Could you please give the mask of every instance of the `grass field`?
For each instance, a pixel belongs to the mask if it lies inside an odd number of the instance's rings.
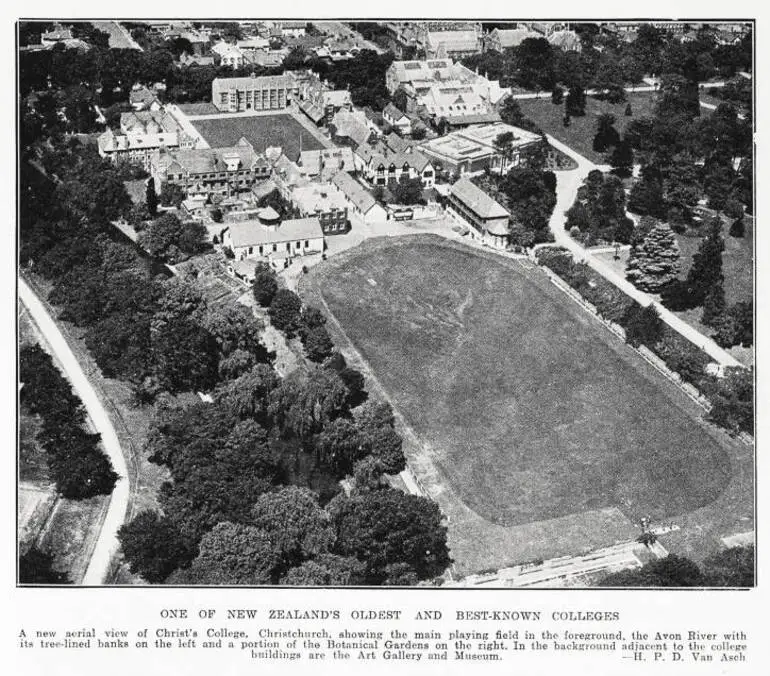
[[[273,115],[265,115],[241,117],[228,117],[204,119],[190,119],[191,123],[212,148],[235,146],[242,136],[251,143],[257,152],[263,152],[268,147],[278,146],[283,148],[283,152],[292,160],[296,160],[301,150],[317,150],[324,146],[290,115],[285,113],[277,113]]]
[[[753,217],[745,217],[745,235],[742,239],[729,236],[729,226],[726,222],[723,229],[725,248],[722,255],[725,297],[728,305],[741,301],[751,300],[754,294]],[[676,235],[681,254],[681,272],[680,277],[685,278],[692,264],[692,259],[703,239],[691,230],[690,233]],[[705,335],[710,335],[714,331],[700,322],[702,307],[675,313]],[[617,262],[611,252],[596,255],[622,274],[624,274],[629,253],[624,251]],[[732,352],[739,361],[749,364],[754,361],[750,350],[738,348]]]
[[[613,104],[587,96],[585,111],[585,116],[571,118],[570,127],[563,127],[564,105],[554,105],[549,96],[539,99],[522,99],[518,102],[523,113],[537,124],[546,132],[569,146],[577,152],[593,162],[601,164],[606,162],[606,158],[601,154],[594,152],[592,148],[593,139],[596,133],[598,116],[604,113],[612,113],[616,119],[615,127],[621,135],[632,120],[653,115],[657,95],[651,91],[642,93],[628,93],[627,102]],[[627,103],[631,104],[633,115],[629,117],[624,115]]]
[[[724,450],[676,395],[639,370],[638,359],[623,345],[610,346],[611,335],[557,290],[529,275],[516,262],[484,256],[425,236],[369,243],[314,270],[317,285],[329,308],[416,433],[430,446],[443,473],[468,507],[489,522],[510,527],[615,506],[634,521],[644,514],[659,519],[694,509],[714,501],[730,478],[730,463]]]

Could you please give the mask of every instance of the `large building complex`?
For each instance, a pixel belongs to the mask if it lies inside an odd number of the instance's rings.
[[[541,137],[534,133],[499,122],[469,127],[426,142],[420,145],[419,149],[430,158],[439,162],[446,169],[458,175],[488,170],[503,174],[512,168],[526,163],[528,154],[543,142]],[[504,153],[495,143],[501,135],[511,133],[514,139]]]
[[[296,256],[322,252],[324,247],[324,238],[320,223],[316,217],[288,220],[282,222],[273,218],[271,213],[269,218],[261,218],[230,224],[223,236],[223,244],[231,248],[236,260],[263,258],[280,261],[292,258]]]
[[[277,110],[286,108],[297,95],[299,90],[299,84],[295,76],[290,73],[280,75],[253,77],[215,78],[212,83],[212,102],[220,111],[231,112],[240,112],[250,110]]]

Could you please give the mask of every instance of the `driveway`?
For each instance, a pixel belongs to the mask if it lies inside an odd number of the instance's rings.
[[[705,351],[720,366],[740,367],[744,366],[713,341],[682,320],[662,305],[652,296],[638,289],[604,262],[596,258],[579,243],[573,239],[565,229],[566,212],[574,202],[578,189],[590,171],[596,169],[607,171],[609,166],[595,164],[552,136],[547,136],[548,140],[551,145],[571,157],[579,166],[574,170],[556,172],[557,180],[557,202],[549,224],[557,244],[566,248],[579,260],[585,261],[590,267],[645,307],[651,304],[655,307],[663,321],[694,344]]]
[[[96,430],[101,436],[102,445],[119,477],[112,492],[106,517],[86,571],[81,583],[85,585],[102,585],[109,570],[112,557],[119,547],[117,532],[124,522],[127,513],[130,489],[126,462],[116,434],[108,415],[95,391],[55,322],[31,288],[20,277],[19,282],[19,296],[56,356],[75,392],[82,402],[86,411]]]

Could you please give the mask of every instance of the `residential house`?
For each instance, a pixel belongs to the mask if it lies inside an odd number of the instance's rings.
[[[402,134],[407,135],[411,134],[412,129],[411,120],[402,112],[391,103],[389,103],[383,111],[383,118],[386,123],[397,130]]]
[[[276,23],[276,27],[280,29],[281,36],[297,38],[305,36],[307,32],[307,22],[303,21],[281,21]]]
[[[329,129],[332,135],[332,139],[336,145],[342,145],[350,147],[354,149],[361,145],[366,144],[376,130],[376,126],[370,122],[365,113],[366,112],[356,110],[350,111],[343,109],[336,113],[329,124]]]
[[[214,56],[210,55],[207,56],[195,54],[188,54],[187,52],[183,52],[180,56],[178,62],[180,67],[186,67],[195,65],[200,66],[213,66],[215,62]]]
[[[108,129],[97,138],[97,146],[100,156],[108,158],[116,164],[126,161],[140,165],[149,170],[152,156],[163,148],[174,148],[187,143],[188,139],[176,120],[164,110],[157,111],[135,111],[121,114],[119,132]]]
[[[481,34],[480,27],[469,30],[427,31],[425,43],[425,51],[427,58],[451,58],[458,59],[481,52]]]
[[[271,172],[271,164],[264,155],[258,154],[247,140],[242,138],[237,145],[229,148],[181,149],[163,149],[151,158],[150,172],[156,183],[156,188],[160,189],[161,183],[168,182],[181,186],[189,197],[193,195],[231,195],[250,191],[255,183],[269,177]]]
[[[451,187],[448,198],[448,209],[452,214],[460,217],[472,227],[471,234],[472,238],[478,238],[491,247],[502,250],[507,247],[509,240],[509,229],[510,213],[469,179],[464,177],[459,180]]]
[[[230,67],[234,69],[239,69],[248,64],[245,52],[239,46],[224,41],[220,41],[212,47],[212,52],[219,57],[221,65]]]
[[[395,151],[384,143],[379,143],[377,147],[366,145],[359,146],[354,152],[354,161],[357,172],[369,183],[376,186],[384,186],[393,181],[398,182],[403,175],[410,179],[419,178],[425,188],[431,188],[435,183],[435,170],[430,160],[420,152],[412,149]]]
[[[137,111],[147,110],[156,111],[161,109],[162,105],[155,92],[142,85],[135,85],[129,94],[129,104]]]
[[[353,151],[350,147],[334,147],[324,149],[304,151],[300,153],[299,165],[302,172],[309,178],[314,179],[318,178],[323,182],[327,181],[335,174],[340,171],[351,172],[355,170]]]
[[[559,30],[551,33],[547,40],[552,46],[560,49],[563,51],[573,51],[578,53],[582,51],[582,43],[577,33],[569,30]]]
[[[219,110],[229,112],[239,112],[249,110],[276,110],[286,108],[289,104],[298,94],[298,83],[293,74],[287,74],[270,76],[227,78],[215,78],[212,83],[212,102]]]
[[[60,24],[56,24],[53,30],[42,33],[40,39],[42,45],[47,47],[55,45],[59,43],[66,43],[74,39],[70,28],[63,28]]]
[[[495,28],[484,36],[483,41],[484,51],[493,51],[502,52],[506,49],[520,46],[523,41],[528,38],[538,38],[543,36],[539,33],[523,28],[503,29]]]
[[[384,206],[379,203],[369,191],[349,174],[344,172],[339,172],[332,178],[332,182],[344,195],[350,207],[350,212],[359,216],[366,224],[386,222],[388,216],[387,211]]]
[[[439,162],[445,169],[458,175],[481,172],[487,170],[503,173],[514,167],[526,164],[528,155],[542,143],[541,137],[531,132],[499,122],[497,123],[471,126],[423,143],[419,146],[419,150],[433,160]],[[512,133],[513,140],[505,155],[494,143],[501,134]]]
[[[302,100],[299,105],[300,109],[317,125],[324,126],[330,122],[336,113],[342,110],[352,111],[353,106],[349,90],[332,90],[327,81],[322,81],[312,72],[304,78],[304,82],[300,86],[300,96]]]
[[[275,222],[273,219],[255,219],[230,224],[223,234],[222,243],[233,251],[236,261],[251,259],[265,258],[272,262],[282,263],[295,257],[322,252],[324,248],[324,236],[318,217],[309,217]]]
[[[291,200],[303,217],[315,216],[320,224],[324,235],[332,235],[341,234],[349,230],[348,209],[348,202],[343,193],[333,184],[324,184],[312,183],[306,186],[294,188],[291,195]]]

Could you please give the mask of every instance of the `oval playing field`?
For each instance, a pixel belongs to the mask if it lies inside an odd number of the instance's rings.
[[[731,478],[730,462],[717,433],[700,420],[697,407],[634,352],[528,263],[480,253],[427,235],[370,242],[316,268],[311,280],[334,317],[461,500],[484,520],[500,526],[514,526],[614,507],[633,522],[646,515],[658,520],[691,511],[715,500]]]

